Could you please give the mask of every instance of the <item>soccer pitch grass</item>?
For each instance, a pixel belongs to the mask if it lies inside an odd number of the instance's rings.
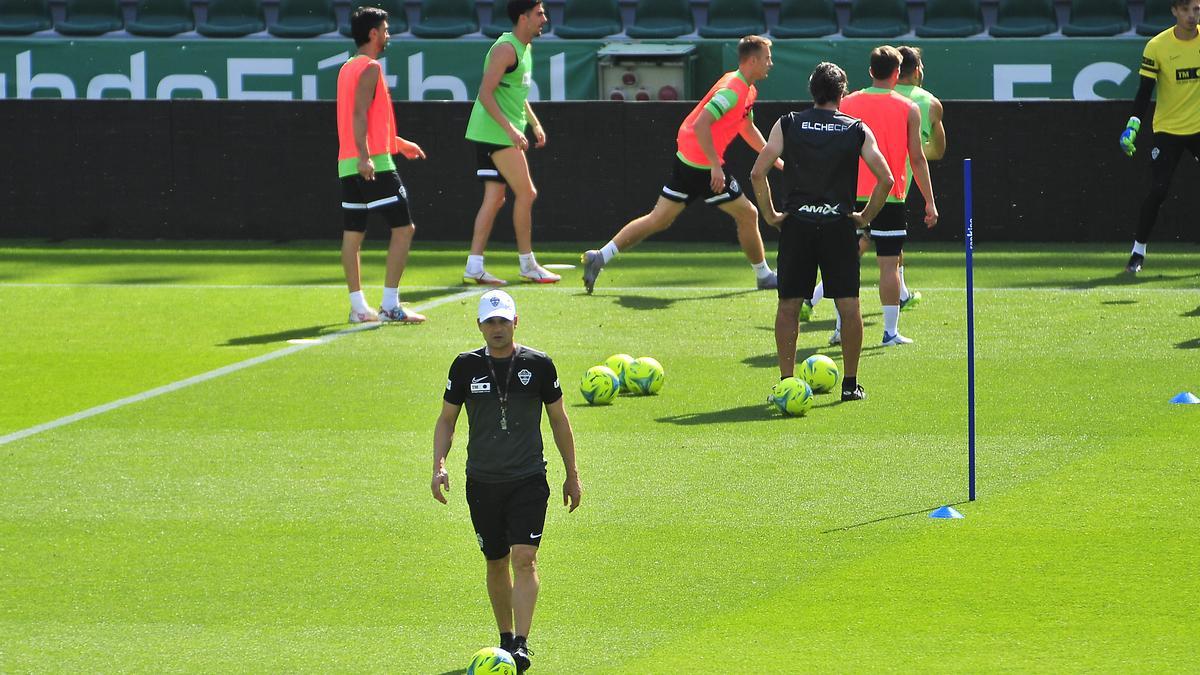
[[[979,246],[976,257],[979,501],[966,503],[965,279],[959,247],[919,245],[909,254],[908,279],[925,301],[900,320],[913,345],[883,349],[874,256],[863,259],[866,346],[859,374],[870,399],[841,405],[825,394],[805,418],[780,418],[764,401],[777,376],[773,339],[774,293],[749,291],[753,275],[735,247],[649,244],[609,265],[590,298],[572,270],[558,287],[510,286],[519,309],[518,341],[549,352],[559,367],[585,489],[582,507],[569,516],[558,501],[563,467],[545,429],[552,497],[540,562],[542,590],[533,630],[534,673],[848,672],[861,671],[1188,671],[1199,647],[1200,407],[1168,404],[1178,391],[1200,392],[1200,249],[1155,244],[1139,279],[1119,275],[1125,246]],[[429,324],[365,330],[0,445],[0,671],[369,671],[460,674],[475,650],[497,639],[463,492],[465,414],[451,456],[451,505],[436,503],[429,494],[432,429],[453,355],[483,344],[473,324],[477,289],[458,286],[465,248],[417,241],[402,291],[404,302],[427,312]],[[347,306],[335,243],[280,245],[7,242],[0,249],[0,437],[288,347],[287,339],[327,336],[344,329]],[[586,407],[576,385],[585,369],[615,352],[655,356],[667,369],[663,394]],[[841,352],[826,346],[834,310],[827,301],[801,330],[799,354]],[[363,259],[369,300],[377,304],[384,257],[378,241]],[[541,262],[576,262],[581,245],[542,245]],[[515,278],[511,245],[497,245],[488,269]],[[930,521],[930,508],[957,503],[966,520]]]

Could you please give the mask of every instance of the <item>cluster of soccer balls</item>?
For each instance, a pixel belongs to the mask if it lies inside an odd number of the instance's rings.
[[[798,376],[786,378],[774,385],[767,400],[785,415],[794,416],[804,415],[812,406],[814,401],[814,393],[827,393],[833,391],[838,385],[840,374],[836,363],[828,356],[819,354],[808,357],[800,367]]]
[[[466,675],[481,675],[485,674],[498,675],[517,675],[518,671],[514,660],[509,652],[495,647],[487,647],[476,652],[466,671]]]
[[[636,395],[655,395],[662,389],[664,378],[664,368],[655,358],[644,356],[636,359],[627,354],[616,354],[606,359],[604,363],[588,369],[584,375],[580,385],[580,390],[585,400],[591,405],[603,405],[611,403],[620,392]]]

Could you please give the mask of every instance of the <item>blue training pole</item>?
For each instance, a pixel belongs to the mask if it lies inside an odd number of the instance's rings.
[[[975,412],[974,337],[973,284],[973,211],[971,158],[966,158],[963,167],[964,191],[964,207],[966,287],[967,359],[968,387],[968,454],[969,500],[976,501]]]

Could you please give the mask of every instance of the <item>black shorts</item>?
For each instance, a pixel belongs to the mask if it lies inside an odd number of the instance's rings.
[[[510,145],[502,145],[475,141],[471,141],[476,153],[477,167],[476,175],[478,180],[482,182],[490,181],[504,183],[506,182],[492,160],[492,153],[514,147]]]
[[[723,192],[715,193],[711,190],[711,173],[709,169],[701,169],[686,164],[676,156],[674,160],[671,177],[660,193],[665,198],[672,201],[689,204],[698,199],[703,199],[705,203],[715,206],[735,200],[743,194],[737,181],[729,172],[725,172],[725,186]]]
[[[803,220],[789,215],[781,225],[777,259],[778,295],[780,299],[812,298],[818,269],[824,284],[824,293],[829,299],[859,297],[860,279],[858,240],[853,220],[847,219],[817,223]]]
[[[366,232],[368,213],[374,212],[383,216],[391,228],[404,227],[412,224],[406,190],[396,170],[383,172],[376,172],[374,181],[367,181],[358,174],[341,178],[342,192],[342,207],[344,215],[344,231]]]
[[[527,478],[503,483],[484,483],[468,478],[466,482],[466,495],[472,521],[480,548],[487,560],[497,560],[509,555],[511,545],[520,544],[538,546],[541,542],[550,491],[545,474],[538,474]]]
[[[886,202],[876,218],[871,222],[869,230],[870,239],[875,243],[876,256],[892,257],[901,255],[907,233],[905,204],[897,202]],[[865,201],[859,204],[860,210],[865,207]]]

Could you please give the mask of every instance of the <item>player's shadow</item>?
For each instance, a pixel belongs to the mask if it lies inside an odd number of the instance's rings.
[[[780,414],[766,401],[764,395],[764,403],[742,406],[721,410],[673,415],[657,418],[656,422],[687,426],[714,424],[760,422],[777,422],[781,419],[788,420],[800,420],[804,417],[787,417]],[[830,401],[814,404],[813,409],[840,404],[841,400],[834,396]]]
[[[1200,273],[1171,275],[1162,274],[1150,275],[1145,274],[1135,275],[1123,272],[1119,272],[1114,275],[1089,279],[1061,279],[1027,283],[1029,287],[1038,288],[1093,289],[1111,287],[1130,287],[1150,282],[1187,280],[1200,277]]]
[[[1194,339],[1178,343],[1175,348],[1182,349],[1196,349],[1200,348],[1200,338],[1196,338]]]
[[[798,349],[796,355],[796,364],[801,364],[809,357],[819,353],[838,360],[842,358],[841,346],[830,346],[828,347],[817,347]],[[773,368],[778,366],[778,358],[776,353],[772,352],[743,358],[741,362],[746,365],[753,368]],[[874,348],[878,346],[864,346],[860,354],[860,358],[876,355],[878,351]]]
[[[870,525],[897,519],[932,512],[945,505],[940,503],[939,505],[907,512],[889,515],[838,527],[822,530],[820,534],[827,534],[846,531]],[[969,502],[964,500],[949,504],[949,506],[958,506]]]
[[[239,346],[285,342],[291,339],[318,338],[328,329],[336,327],[337,323],[330,325],[317,325],[269,333],[230,338],[219,346]]]
[[[754,288],[744,290],[701,296],[659,297],[640,295],[620,295],[615,298],[616,304],[622,308],[638,310],[659,310],[668,308],[678,302],[687,302],[728,299],[757,292]]]
[[[1112,300],[1110,301],[1102,301],[1101,304],[1104,305],[1130,305],[1137,304],[1138,300]]]
[[[1181,314],[1182,317],[1200,317],[1200,305],[1196,308],[1188,312]]]

